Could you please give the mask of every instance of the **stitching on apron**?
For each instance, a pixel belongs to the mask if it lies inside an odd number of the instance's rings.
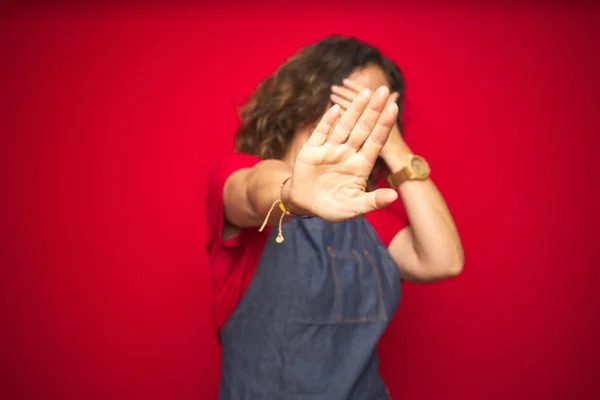
[[[360,291],[361,300],[362,316],[361,320],[365,321],[367,320],[366,315],[366,308],[364,291],[363,276],[363,263],[361,259],[360,254],[354,249],[353,248],[352,252],[356,259],[358,263]]]
[[[369,256],[376,276],[378,292],[378,298],[379,312],[380,316],[370,317],[366,317],[366,305],[364,293],[363,274],[363,265],[362,258],[357,250],[352,249],[352,253],[353,257],[347,256],[336,255],[332,246],[330,244],[327,248],[331,258],[331,266],[335,293],[333,309],[334,319],[336,323],[344,324],[349,323],[364,323],[377,322],[381,320],[387,320],[385,309],[383,302],[383,294],[380,274],[373,261]],[[341,286],[336,266],[336,261],[341,259],[354,260],[358,261],[361,301],[362,317],[343,317]],[[369,255],[365,249],[364,254]],[[302,322],[301,319],[294,322]],[[327,325],[330,323],[324,323],[321,325]]]
[[[336,268],[336,257],[333,251],[333,248],[330,244],[327,248],[330,254],[331,260],[330,266],[332,270],[332,274],[334,281],[334,288],[335,292],[333,310],[334,315],[336,321],[340,322],[342,321],[341,310],[341,296],[339,279]]]
[[[387,320],[387,315],[383,298],[383,293],[381,277],[380,272],[377,267],[372,257],[367,250],[364,250],[364,253],[370,261],[377,279],[377,284],[379,300],[380,312],[382,319]]]

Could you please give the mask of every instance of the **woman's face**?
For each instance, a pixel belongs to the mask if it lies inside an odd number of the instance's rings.
[[[375,64],[369,64],[365,67],[356,69],[347,77],[351,80],[355,82],[362,87],[367,88],[374,92],[378,88],[381,86],[385,86],[390,87],[387,76],[386,75],[382,68]],[[293,161],[300,148],[305,144],[313,130],[317,125],[320,119],[314,122],[314,124],[303,129],[303,134],[297,135],[294,141],[294,145],[292,150],[288,152],[284,158]],[[329,103],[329,107],[334,104]]]
[[[365,68],[359,69],[354,70],[348,78],[354,82],[365,88],[367,88],[374,92],[378,88],[381,86],[387,86],[389,89],[389,82],[387,77],[385,73],[382,68],[375,64],[368,64]]]

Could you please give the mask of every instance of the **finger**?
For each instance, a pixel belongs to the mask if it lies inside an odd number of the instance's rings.
[[[389,94],[387,87],[381,86],[372,97],[367,107],[360,117],[359,120],[353,129],[347,141],[347,144],[354,149],[358,151],[363,145],[371,133],[385,107]]]
[[[333,93],[330,97],[331,101],[336,104],[340,105],[343,111],[344,110],[348,109],[350,106],[351,102],[352,101],[345,98],[339,96]]]
[[[334,85],[331,88],[333,94],[335,94],[341,97],[351,101],[355,98],[360,91],[356,91],[345,87]]]
[[[398,107],[396,103],[393,103],[386,106],[384,110],[379,117],[375,126],[364,143],[359,152],[370,162],[374,164],[387,140],[392,129],[395,123],[398,112]]]
[[[343,82],[344,86],[356,92],[358,92],[362,90],[363,88],[362,86],[355,82],[347,78],[343,80]]]
[[[327,139],[330,134],[333,127],[338,120],[340,113],[340,105],[333,105],[323,116],[321,120],[315,129],[306,143],[307,146],[311,146],[316,147],[322,145]]]
[[[332,131],[327,140],[328,142],[336,144],[341,144],[345,142],[365,109],[371,98],[371,93],[368,89],[360,92],[358,96],[353,100],[349,108],[345,111],[343,116],[339,120],[335,127]]]
[[[398,199],[398,193],[396,190],[388,188],[382,188],[363,194],[356,199],[355,211],[359,215],[363,215],[373,211],[387,207]]]

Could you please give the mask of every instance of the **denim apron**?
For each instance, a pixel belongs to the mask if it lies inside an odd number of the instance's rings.
[[[334,224],[315,218],[294,220],[283,226],[284,242],[276,243],[277,230],[273,229],[265,247],[255,274],[245,294],[221,331],[222,355],[222,377],[219,400],[343,400],[352,399],[369,400],[390,399],[387,389],[379,373],[376,345],[399,303],[401,291],[399,271],[371,225],[363,217]]]

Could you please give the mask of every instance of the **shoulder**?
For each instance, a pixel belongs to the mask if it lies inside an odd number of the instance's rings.
[[[213,244],[218,243],[230,247],[235,246],[236,240],[223,240],[224,216],[224,193],[225,185],[229,178],[237,171],[247,168],[251,168],[262,160],[254,155],[239,153],[229,153],[219,158],[212,166],[209,173],[206,191],[206,213],[207,239],[207,251],[211,249]]]

